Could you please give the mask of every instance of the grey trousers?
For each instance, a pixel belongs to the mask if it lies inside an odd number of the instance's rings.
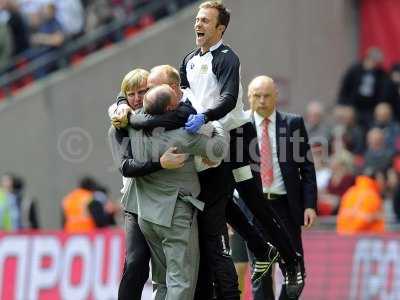
[[[176,204],[172,221],[171,227],[166,227],[155,224],[139,218],[139,225],[149,245],[151,254],[152,277],[153,285],[153,300],[189,300],[193,299],[197,280],[199,264],[199,247],[198,236],[197,213],[193,205],[178,199]]]

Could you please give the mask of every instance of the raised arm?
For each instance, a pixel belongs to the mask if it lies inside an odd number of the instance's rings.
[[[144,162],[136,160],[133,157],[131,149],[131,141],[126,130],[122,129],[118,130],[112,126],[111,126],[108,133],[109,141],[114,162],[118,168],[123,177],[137,177],[144,176],[162,169],[174,169],[182,167],[186,159],[186,155],[177,153],[175,148],[170,148],[162,155],[158,161],[148,161]]]
[[[218,161],[224,158],[229,146],[228,138],[226,133],[219,122],[213,122],[212,125],[214,127],[213,134],[211,137],[201,134],[185,134],[183,141],[179,144],[178,148],[183,152],[204,157],[208,158],[212,161]],[[211,124],[206,125],[211,127]]]
[[[159,161],[155,161],[140,162],[133,159],[131,149],[131,142],[127,130],[121,129],[119,130],[111,126],[108,133],[108,136],[113,158],[115,164],[118,168],[123,177],[136,177],[143,176],[162,169],[161,163]]]
[[[190,114],[196,114],[196,111],[188,100],[184,102],[180,102],[176,110],[170,111],[165,113],[161,115],[133,114],[130,115],[129,123],[133,128],[138,130],[142,129],[151,130],[158,127],[162,127],[168,130],[172,130],[177,129],[184,126]]]

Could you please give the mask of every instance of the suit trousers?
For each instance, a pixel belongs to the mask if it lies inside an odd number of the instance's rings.
[[[161,226],[139,218],[139,225],[149,245],[151,254],[153,290],[153,296],[155,300],[188,300],[193,299],[196,285],[199,265],[199,246],[197,216],[197,210],[190,204],[178,199],[175,206],[171,227]]]
[[[283,197],[284,198],[273,200],[268,200],[270,205],[277,215],[279,215],[281,220],[285,225],[296,248],[297,252],[303,255],[303,251],[301,235],[301,227],[296,224],[292,216],[291,216],[287,198]],[[273,286],[272,268],[271,268],[268,274],[260,281],[253,285],[253,290],[254,300],[273,300],[275,299],[273,290]],[[288,300],[294,298],[288,298],[285,289],[285,285],[282,285],[281,294],[280,292],[279,300]],[[249,257],[251,261],[254,261],[254,256],[249,252]],[[301,261],[304,275],[304,260]]]
[[[150,250],[138,223],[138,217],[136,214],[125,211],[124,223],[125,229],[126,249],[124,269],[118,292],[118,300],[140,300],[144,286],[149,276]]]
[[[239,195],[255,218],[262,227],[264,237],[257,236],[254,231],[249,229],[249,222],[242,216],[243,214],[238,206],[231,199],[227,204],[227,217],[228,221],[237,232],[247,241],[250,248],[257,257],[264,239],[275,245],[286,263],[291,264],[296,263],[296,248],[291,239],[289,231],[285,224],[271,207],[269,204],[265,205],[266,201],[263,194],[261,177],[258,168],[256,152],[257,142],[256,131],[250,121],[242,126],[230,131],[230,157],[225,163],[227,167],[232,172],[227,172],[227,186],[230,195],[233,195],[233,190],[236,189]]]

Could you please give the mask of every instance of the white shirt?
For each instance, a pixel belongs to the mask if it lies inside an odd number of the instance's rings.
[[[263,193],[283,194],[287,194],[280,168],[278,158],[276,136],[276,110],[268,118],[270,121],[268,127],[268,132],[272,153],[273,175],[273,181],[271,186],[267,187],[263,186]],[[262,133],[262,129],[264,118],[256,112],[254,114],[254,118],[257,132],[258,144],[261,152]]]
[[[221,92],[221,80],[230,76],[230,68],[229,63],[232,63],[237,57],[231,49],[223,44],[221,39],[206,52],[202,54],[197,50],[197,54],[192,56],[187,62],[185,69],[187,79],[190,84],[190,88],[186,93],[189,99],[198,113],[202,113],[214,107],[220,96]],[[241,126],[250,120],[245,115],[243,108],[242,93],[242,86],[240,80],[240,66],[238,67],[239,76],[237,84],[238,86],[238,94],[235,108],[218,121],[223,125],[224,129],[228,131]]]

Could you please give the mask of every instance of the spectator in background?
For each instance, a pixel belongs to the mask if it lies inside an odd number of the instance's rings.
[[[13,50],[13,46],[11,33],[8,24],[10,18],[10,14],[6,11],[2,9],[0,11],[0,72],[3,67],[8,63],[10,58],[11,58]]]
[[[13,214],[17,216],[15,223],[17,229],[39,229],[39,223],[37,209],[37,201],[34,199],[25,195],[25,184],[24,180],[20,177],[14,174],[7,173],[2,176],[1,181],[2,188],[8,192],[10,196],[15,200],[15,206],[18,212]]]
[[[0,205],[3,210],[4,225],[7,225],[7,230],[16,230],[20,229],[20,211],[18,205],[18,200],[16,195],[14,192],[14,185],[12,176],[8,175],[3,175],[1,179],[1,189],[4,194],[4,199],[2,199],[2,203]]]
[[[394,115],[397,121],[400,121],[400,63],[397,63],[393,65],[390,73],[390,77],[386,80],[384,88],[384,94],[383,99],[391,104],[393,109]]]
[[[116,216],[117,214],[120,210],[119,206],[113,203],[109,196],[109,192],[107,188],[101,185],[97,184],[98,185],[94,187],[93,201],[97,201],[102,207],[104,212],[105,220],[104,224],[98,224],[101,225],[97,227],[101,227],[108,226],[112,226],[116,225]]]
[[[365,150],[365,146],[364,133],[361,127],[357,125],[355,113],[354,108],[350,106],[340,105],[335,107],[333,114],[334,118],[331,133],[331,145],[334,147],[333,152],[339,151],[343,148],[349,151],[354,154],[363,154]]]
[[[40,13],[40,9],[41,11],[43,5],[49,2],[49,0],[16,0],[16,4],[18,5],[19,9],[19,10],[25,19],[28,24],[29,27],[36,27],[38,23]]]
[[[340,153],[333,155],[330,160],[330,164],[331,176],[328,182],[327,187],[323,190],[319,191],[318,210],[320,215],[336,215],[340,204],[340,200],[344,194],[354,183],[355,179],[353,173],[353,157],[349,152],[343,151]]]
[[[31,43],[33,47],[30,50],[28,56],[31,59],[35,59],[42,56],[56,51],[63,45],[65,37],[60,24],[55,17],[56,13],[56,9],[55,5],[50,3],[43,6],[41,10],[41,21],[38,27],[36,32],[31,35]],[[38,79],[57,69],[57,63],[53,61],[49,61],[49,63],[40,68],[35,74]]]
[[[374,121],[373,126],[379,128],[383,131],[385,138],[385,143],[386,147],[387,147],[393,151],[400,151],[400,127],[398,123],[394,121],[392,117],[393,115],[392,108],[389,103],[384,102],[377,105],[374,112]]]
[[[328,127],[324,120],[324,108],[321,102],[313,101],[308,104],[305,119],[305,123],[309,136],[310,143],[312,144],[315,142],[326,143],[329,138],[329,132]]]
[[[103,25],[111,23],[114,19],[112,6],[110,1],[106,0],[89,0],[86,12],[86,20],[85,31],[86,33],[90,32]]]
[[[379,179],[379,174],[375,172],[369,177],[370,171],[366,171],[365,175],[357,176],[355,184],[342,197],[337,219],[337,232],[343,234],[370,233],[380,233],[384,231],[383,204],[383,200],[380,194],[382,183]]]
[[[60,24],[62,28],[63,33],[65,34],[67,38],[73,39],[80,36],[84,32],[85,18],[85,13],[82,4],[81,0],[59,0],[54,2],[56,7],[56,19]]]
[[[31,39],[32,45],[44,52],[57,49],[63,44],[64,40],[64,35],[61,24],[57,21],[56,17],[56,5],[49,3],[51,4],[44,5],[41,10],[41,22],[38,27],[36,32],[32,35]]]
[[[316,177],[318,192],[325,190],[327,186],[332,173],[332,172],[328,165],[328,147],[327,143],[324,144],[319,142],[315,142],[315,143],[311,145],[311,150],[314,161],[315,170],[316,174]]]
[[[359,122],[364,128],[368,128],[370,124],[375,106],[382,99],[383,93],[383,87],[385,80],[385,72],[380,66],[383,60],[383,55],[380,49],[376,48],[369,48],[366,56],[362,61],[355,64],[348,69],[343,77],[338,100],[339,104],[345,104],[354,107],[359,117]]]
[[[0,0],[0,9],[3,7],[5,11],[9,14],[8,24],[12,38],[13,43],[14,47],[12,55],[17,55],[22,53],[28,49],[29,49],[29,34],[30,34],[28,25],[26,21],[20,12],[18,7],[14,1],[10,0]]]
[[[365,161],[364,168],[372,170],[374,172],[381,172],[386,173],[392,163],[392,158],[394,154],[393,149],[389,149],[385,143],[385,136],[383,130],[378,128],[372,128],[367,135],[367,149],[365,153]]]
[[[104,210],[102,200],[95,199],[95,193],[98,189],[99,185],[93,178],[85,177],[80,180],[78,187],[70,192],[62,201],[63,217],[63,224],[64,230],[71,233],[80,232],[89,232],[95,230],[95,228],[106,227],[109,223],[108,218]]]
[[[10,231],[14,229],[13,226],[10,209],[10,204],[8,200],[7,194],[1,187],[0,189],[0,231]]]

